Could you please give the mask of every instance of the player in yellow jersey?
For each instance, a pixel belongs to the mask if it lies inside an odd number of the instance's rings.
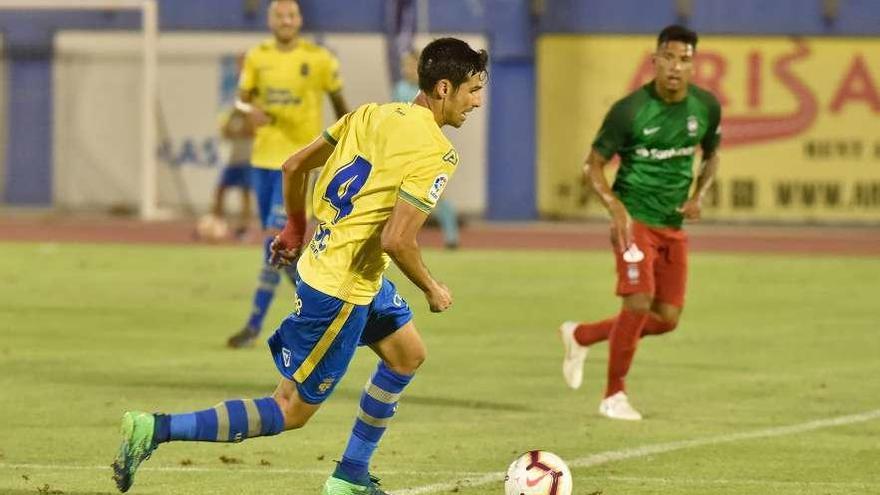
[[[359,411],[340,464],[324,484],[323,495],[387,495],[369,473],[369,462],[394,413],[403,391],[426,356],[425,346],[412,320],[412,311],[383,274],[392,260],[423,293],[432,312],[442,312],[452,305],[451,291],[431,275],[421,258],[416,236],[459,164],[458,155],[440,128],[446,125],[461,127],[470,111],[481,105],[488,55],[455,38],[441,38],[423,48],[418,67],[420,92],[412,103],[368,104],[345,116],[283,164],[287,223],[272,245],[272,260],[276,265],[289,266],[298,259],[299,274],[294,309],[268,341],[275,363],[282,377],[272,397],[226,401],[210,409],[174,415],[126,412],[122,426],[123,440],[113,467],[117,486],[124,492],[131,486],[136,469],[162,443],[172,441],[236,442],[252,437],[273,435],[305,425],[343,377],[358,345],[368,345],[381,359],[362,393]],[[307,248],[303,248],[305,224],[305,192],[309,170],[324,166],[313,193],[314,212],[319,224]]]
[[[323,94],[328,94],[338,118],[349,111],[342,94],[342,82],[338,73],[338,61],[329,51],[299,37],[302,19],[297,1],[290,0],[273,0],[268,9],[268,24],[273,34],[273,39],[267,40],[247,52],[239,82],[239,100],[235,107],[246,113],[256,129],[251,156],[251,180],[257,200],[259,214],[264,234],[261,269],[258,284],[253,297],[252,311],[242,330],[230,337],[227,344],[231,347],[242,347],[253,343],[258,335],[280,279],[279,270],[268,264],[268,246],[285,223],[280,167],[291,154],[307,145],[320,134],[323,123]],[[293,283],[295,275],[295,269],[284,270]]]

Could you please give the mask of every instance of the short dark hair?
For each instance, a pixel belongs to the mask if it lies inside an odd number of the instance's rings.
[[[698,42],[698,36],[696,32],[680,25],[671,25],[666,27],[658,34],[657,45],[659,47],[664,44],[671,41],[679,41],[691,45],[695,50]]]
[[[452,82],[454,90],[475,74],[487,74],[488,54],[486,50],[475,51],[465,42],[456,38],[447,37],[434,40],[423,49],[419,58],[418,65],[419,88],[429,94],[433,90],[437,82],[443,79],[447,79]]]

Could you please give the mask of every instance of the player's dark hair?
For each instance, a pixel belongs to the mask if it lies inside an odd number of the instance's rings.
[[[696,50],[698,39],[697,33],[681,25],[670,25],[663,29],[658,35],[657,44],[658,47],[671,41],[678,41],[690,45]]]
[[[428,44],[422,51],[418,63],[419,88],[429,94],[434,88],[437,82],[443,79],[449,80],[453,85],[453,90],[457,88],[475,74],[489,75],[487,70],[488,56],[486,50],[475,51],[465,42],[456,38],[447,37],[437,39]]]

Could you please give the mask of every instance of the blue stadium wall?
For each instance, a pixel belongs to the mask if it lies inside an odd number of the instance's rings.
[[[661,26],[674,22],[684,22],[702,33],[876,36],[880,30],[880,3],[875,0],[839,0],[834,16],[826,17],[822,0],[695,0],[687,3],[670,0],[428,0],[430,32],[481,33],[489,38],[491,50],[492,113],[489,118],[487,189],[487,218],[498,220],[523,220],[536,218],[535,193],[535,38],[543,33],[655,33]],[[62,29],[137,29],[140,22],[138,14],[98,12],[25,12],[1,11],[0,22],[7,59],[7,95],[17,95],[6,103],[7,115],[15,116],[14,124],[8,126],[3,202],[15,205],[50,205],[52,184],[52,112],[52,33]],[[264,29],[263,5],[254,13],[245,12],[245,0],[159,0],[161,30],[260,31]],[[308,30],[323,32],[386,32],[390,0],[300,0]],[[691,12],[677,12],[680,5],[690,5]]]

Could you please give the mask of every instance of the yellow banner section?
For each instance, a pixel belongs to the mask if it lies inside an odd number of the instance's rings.
[[[695,58],[695,83],[715,93],[722,105],[721,169],[716,186],[704,206],[705,218],[741,221],[830,222],[880,222],[880,40],[862,38],[702,37]],[[653,77],[652,53],[656,39],[652,36],[544,36],[538,44],[538,209],[544,217],[589,217],[605,215],[597,199],[581,185],[581,167],[604,116],[614,102]]]

